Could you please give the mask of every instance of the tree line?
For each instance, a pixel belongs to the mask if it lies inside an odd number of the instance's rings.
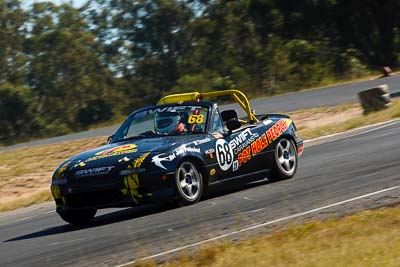
[[[10,143],[35,137],[55,135],[86,129],[90,126],[124,116],[137,108],[154,103],[164,94],[191,91],[206,91],[239,88],[251,96],[270,95],[320,85],[340,79],[348,79],[365,74],[371,69],[386,65],[396,67],[399,62],[400,27],[400,2],[396,0],[373,1],[343,0],[142,0],[89,0],[81,7],[77,8],[69,4],[56,5],[50,2],[38,2],[26,8],[20,0],[0,0],[0,139],[2,143]]]

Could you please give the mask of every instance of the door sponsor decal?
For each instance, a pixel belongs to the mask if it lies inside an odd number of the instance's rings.
[[[233,151],[235,155],[240,154],[238,153],[249,145],[254,141],[255,141],[258,136],[259,136],[258,133],[253,133],[249,127],[229,142],[229,145],[230,147]]]
[[[162,155],[166,155],[164,154],[160,154],[153,157],[151,162],[155,164],[157,166],[161,168],[166,170],[167,168],[161,163],[165,161],[171,162],[176,158],[175,154],[171,154],[166,156],[161,157]]]
[[[237,155],[237,160],[234,161],[232,169],[234,171],[238,170],[242,165],[247,163],[253,157],[257,154],[263,151],[288,129],[292,122],[290,119],[282,119],[277,122],[270,128],[264,133],[260,134],[251,132],[251,130],[247,129],[240,134],[229,142],[229,146],[234,153],[234,155]]]

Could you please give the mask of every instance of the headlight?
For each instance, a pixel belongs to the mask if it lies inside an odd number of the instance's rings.
[[[123,176],[134,174],[142,173],[146,171],[145,170],[144,168],[136,168],[132,169],[128,169],[120,171],[120,175]]]

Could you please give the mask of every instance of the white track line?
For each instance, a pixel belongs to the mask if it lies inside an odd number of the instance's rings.
[[[51,213],[52,213],[56,212],[53,210],[51,211],[45,212],[40,214],[26,217],[15,220],[14,222],[22,221],[33,218],[39,217],[39,216]]]
[[[396,120],[393,120],[375,124],[363,126],[343,132],[327,135],[311,139],[305,140],[304,139],[304,143],[308,143],[333,137],[338,136],[355,131],[357,131],[372,127],[379,126],[379,127],[360,132],[358,132],[349,136],[345,136],[345,138],[347,138],[363,134],[377,130],[390,126],[394,125],[400,122],[397,118]]]
[[[301,213],[297,213],[289,216],[274,220],[252,226],[244,228],[240,230],[234,231],[205,240],[177,248],[163,252],[146,257],[139,259],[141,260],[145,260],[154,258],[162,256],[184,250],[189,248],[198,246],[207,243],[221,239],[234,235],[244,232],[280,222],[299,217],[313,213],[326,209],[344,204],[375,195],[394,190],[400,188],[400,186],[392,186],[394,187],[387,188],[377,191],[356,197],[339,202],[317,208],[307,211]],[[133,261],[115,266],[117,267],[121,267],[129,265],[134,263],[137,261]]]

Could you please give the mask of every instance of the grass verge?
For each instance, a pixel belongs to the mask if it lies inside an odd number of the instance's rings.
[[[298,127],[300,135],[303,139],[309,139],[330,134],[338,133],[364,126],[399,118],[400,118],[400,99],[395,99],[389,108],[378,112],[371,113],[367,115],[363,115],[361,107],[357,104],[348,104],[335,107],[318,108],[306,110],[297,111],[290,114]]]
[[[106,143],[106,137],[98,137],[98,138],[79,140],[71,142],[65,142],[57,144],[25,148],[8,151],[0,153],[0,211],[6,211],[41,203],[51,199],[50,192],[50,182],[52,173],[57,166],[65,159],[83,151],[102,145]]]
[[[34,147],[24,148],[0,153],[0,211],[12,210],[17,208],[31,205],[46,201],[50,199],[49,187],[52,173],[56,166],[65,159],[80,152],[105,144],[106,137],[100,137],[96,138],[80,140],[61,143],[57,144]],[[392,119],[400,117],[400,100],[395,100],[390,108],[382,111],[370,114],[366,116],[362,115],[362,110],[358,104],[348,104],[335,107],[317,108],[297,111],[290,113],[298,128],[302,138],[308,139],[334,133],[340,132],[362,126]]]
[[[365,211],[340,219],[330,219],[326,221],[313,221],[302,225],[294,226],[273,233],[250,239],[246,241],[232,243],[228,242],[210,245],[201,249],[194,255],[183,254],[176,260],[164,263],[163,266],[181,266],[185,267],[204,266],[305,266],[394,266],[399,266],[400,258],[400,206],[375,210]],[[152,260],[135,263],[134,266],[156,266]]]

